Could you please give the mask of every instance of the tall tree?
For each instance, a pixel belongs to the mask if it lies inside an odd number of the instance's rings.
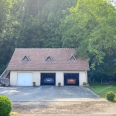
[[[65,20],[62,21],[62,23],[61,28],[64,30],[62,34],[63,34],[62,40],[63,42],[63,46],[66,47],[74,47],[78,48],[78,55],[83,56],[81,57],[91,58],[91,61],[93,61],[93,63],[98,63],[96,64],[102,63],[105,56],[115,54],[116,46],[116,27],[115,29],[116,23],[116,12],[115,8],[106,2],[101,0],[78,0],[77,6],[70,9],[70,15],[66,16]]]
[[[12,22],[12,17],[10,13],[11,13],[10,10],[11,10],[13,5],[15,2],[15,0],[14,1],[10,0],[0,0],[0,55],[1,53],[0,58],[0,73],[6,68],[6,64],[7,64],[10,58],[12,51],[10,48],[11,45],[12,47],[14,42],[11,40],[12,36],[13,29],[12,24],[13,20]]]
[[[59,26],[61,22],[60,20],[63,18],[64,18],[63,10],[67,9],[76,4],[76,0],[71,1],[69,0],[63,0],[65,1],[59,0],[36,0],[34,3],[33,0],[25,0],[25,5],[23,13],[24,14],[23,18],[23,22],[21,25],[21,31],[20,36],[18,40],[18,47],[62,47],[62,43],[61,40],[62,36],[60,32]]]
[[[43,24],[43,28],[45,31],[45,39],[44,43],[45,47],[62,47],[62,41],[61,43],[62,36],[61,31],[59,27],[61,23],[61,18],[62,20],[65,16],[65,13],[64,15],[63,10],[67,9],[75,5],[76,4],[76,0],[71,0],[73,1],[67,0],[50,0],[45,6],[42,11]]]

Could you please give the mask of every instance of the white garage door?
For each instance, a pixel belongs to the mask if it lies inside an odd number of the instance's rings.
[[[32,73],[18,73],[18,86],[32,86]]]

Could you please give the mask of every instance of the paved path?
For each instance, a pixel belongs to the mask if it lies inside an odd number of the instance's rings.
[[[40,87],[0,87],[0,95],[4,95],[8,96],[11,100],[12,101],[18,102],[21,101],[25,102],[30,101],[36,102],[37,101],[89,101],[87,100],[94,101],[103,101],[103,99],[102,99],[90,90],[87,88],[83,87],[67,86],[62,87],[46,86],[42,86]]]

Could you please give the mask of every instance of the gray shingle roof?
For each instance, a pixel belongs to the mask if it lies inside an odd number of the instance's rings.
[[[7,70],[11,70],[24,71],[85,71],[89,70],[89,65],[87,61],[80,58],[76,58],[76,61],[70,61],[71,56],[76,53],[76,49],[70,48],[16,48],[12,57],[7,68]],[[45,61],[47,57],[51,57],[52,58],[52,62]],[[29,58],[29,61],[22,61],[25,56]]]

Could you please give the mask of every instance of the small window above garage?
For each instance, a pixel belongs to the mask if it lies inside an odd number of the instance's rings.
[[[23,59],[21,60],[25,62],[29,61],[29,57],[25,55]]]
[[[70,59],[68,60],[71,62],[73,62],[77,61],[74,55],[71,55]]]
[[[45,61],[48,62],[52,62],[54,60],[49,56],[48,56]]]

